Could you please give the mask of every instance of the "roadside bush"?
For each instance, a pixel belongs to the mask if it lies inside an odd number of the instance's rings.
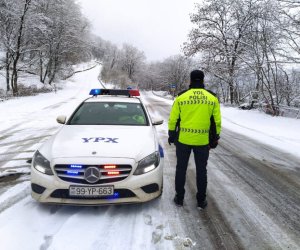
[[[22,85],[24,84],[19,84],[18,89],[18,95],[21,96],[33,96],[39,93],[48,93],[53,91],[53,88],[51,86],[47,87],[48,86],[44,86],[41,88],[37,88],[37,86],[36,85],[26,86]]]

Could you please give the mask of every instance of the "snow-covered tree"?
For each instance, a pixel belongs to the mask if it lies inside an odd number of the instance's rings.
[[[143,71],[139,71],[138,78],[139,85],[145,88],[155,90],[170,90],[171,85],[175,86],[174,93],[177,93],[183,90],[188,88],[189,82],[189,77],[191,70],[195,69],[194,61],[190,58],[186,57],[182,55],[174,55],[160,62],[157,62],[146,65]]]
[[[48,0],[46,1],[40,1],[35,6],[33,12],[42,16],[42,20],[40,20],[40,25],[37,27],[33,25],[31,32],[27,33],[31,35],[30,43],[34,45],[37,49],[36,57],[39,59],[39,68],[40,80],[44,83],[47,77],[50,85],[55,78],[56,74],[70,65],[80,61],[86,57],[89,58],[90,52],[90,47],[88,46],[89,30],[89,26],[87,20],[82,15],[79,6],[72,0],[62,0],[58,1],[54,0]]]
[[[6,78],[8,91],[11,86],[14,94],[18,94],[17,78],[18,80],[18,69],[17,67],[24,48],[25,41],[24,40],[24,34],[26,31],[26,25],[28,12],[32,1],[30,0],[19,0],[13,1],[5,0],[1,0],[0,3],[1,8],[0,9],[0,23],[1,47],[5,50],[6,56],[5,65],[6,63]],[[11,85],[10,84],[10,69],[12,69],[11,78]]]
[[[296,88],[291,86],[297,84],[291,79],[295,79],[296,72],[292,70],[299,61],[299,43],[300,39],[299,14],[299,1],[273,0],[205,0],[197,5],[197,12],[191,15],[191,21],[195,26],[189,34],[188,40],[184,45],[184,51],[187,56],[200,55],[202,67],[214,77],[211,81],[219,84],[224,101],[239,102],[241,97],[245,95],[247,91],[256,90],[260,92],[261,98],[275,110],[279,104],[289,102],[283,97],[292,96],[286,92]]]
[[[191,59],[181,55],[176,55],[168,58],[163,61],[161,65],[159,74],[161,77],[161,82],[167,85],[173,84],[171,85],[175,86],[175,93],[177,93],[187,88],[189,84],[189,79],[190,73],[193,68],[193,62]]]
[[[145,57],[144,53],[132,45],[128,44],[124,44],[122,48],[118,50],[117,46],[107,42],[105,48],[106,53],[103,58],[103,68],[101,74],[103,80],[107,82],[112,82],[116,84],[121,86],[122,88],[126,87],[131,84],[138,85],[137,80],[137,76],[143,68],[145,64]]]
[[[23,70],[40,75],[40,81],[44,83],[46,80],[51,85],[57,74],[68,68],[71,64],[91,58],[91,53],[89,39],[89,26],[87,21],[81,13],[80,7],[72,0],[0,0],[0,47],[6,52],[6,58],[4,63],[6,68],[7,90],[11,87],[14,95],[18,95],[18,72]]]
[[[146,58],[143,52],[139,50],[135,47],[129,44],[124,44],[121,51],[120,65],[123,71],[127,73],[128,78],[133,81],[135,80],[134,78],[137,72],[143,65]]]
[[[252,7],[252,0],[245,0],[241,1],[237,0],[207,0],[202,3],[197,5],[197,12],[191,15],[191,21],[196,27],[189,33],[188,40],[184,45],[184,51],[186,55],[190,56],[201,53],[203,63],[207,72],[210,72],[221,81],[226,83],[229,88],[229,99],[232,103],[234,100],[235,84],[235,77],[239,68],[239,57],[243,52],[243,41],[248,31],[248,28],[251,24],[253,18]]]

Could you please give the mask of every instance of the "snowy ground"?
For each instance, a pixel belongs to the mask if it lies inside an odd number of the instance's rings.
[[[1,102],[0,107],[1,116],[0,133],[0,249],[132,249],[288,249],[300,249],[299,234],[299,197],[300,127],[300,120],[278,117],[273,117],[254,111],[244,111],[233,108],[222,107],[223,131],[218,149],[212,152],[209,164],[209,185],[208,189],[209,207],[203,214],[194,209],[195,184],[194,179],[195,173],[192,162],[187,177],[187,194],[184,210],[179,210],[172,204],[175,156],[174,147],[167,145],[167,119],[173,101],[158,97],[149,92],[143,92],[142,99],[154,116],[161,116],[166,122],[158,128],[158,134],[165,151],[164,193],[161,198],[141,205],[97,207],[75,207],[38,205],[30,196],[29,167],[27,160],[31,158],[34,151],[62,126],[54,121],[58,115],[69,115],[82,100],[88,97],[89,89],[101,86],[97,79],[101,67],[99,66],[89,71],[77,74],[67,81],[63,90],[31,97],[18,98]],[[276,204],[282,204],[283,208],[277,207]],[[262,157],[254,158],[261,153]]]

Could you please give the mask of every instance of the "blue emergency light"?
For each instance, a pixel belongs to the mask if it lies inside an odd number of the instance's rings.
[[[131,97],[136,96],[140,96],[139,90],[137,89],[125,89],[127,90],[121,89],[92,89],[89,94],[90,95],[96,96],[101,95],[113,95],[117,96],[119,95]]]
[[[120,193],[118,192],[114,192],[114,194],[107,197],[108,200],[111,200],[120,198]]]
[[[96,96],[101,94],[101,89],[92,89],[89,94],[90,95]]]

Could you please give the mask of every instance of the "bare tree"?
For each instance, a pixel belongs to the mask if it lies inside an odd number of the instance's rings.
[[[17,83],[18,75],[18,70],[17,66],[21,56],[22,52],[22,48],[24,45],[24,34],[26,19],[31,3],[31,0],[17,0],[15,1],[1,0],[0,4],[1,8],[0,12],[1,14],[0,20],[1,42],[2,46],[5,50],[6,56],[5,65],[6,63],[6,74],[7,90],[10,90],[10,83],[12,88],[14,95],[18,93],[18,87]],[[12,68],[11,80],[10,77],[10,68]]]
[[[200,55],[202,67],[214,76],[211,81],[219,84],[224,101],[237,102],[251,90],[259,91],[262,99],[270,105],[274,113],[280,103],[290,103],[291,91],[297,89],[297,85],[293,79],[296,73],[292,70],[296,63],[300,62],[299,57],[300,25],[299,18],[300,8],[299,1],[293,0],[243,0],[239,1],[219,0],[207,0],[197,5],[197,12],[191,15],[191,20],[196,26],[190,33],[183,49],[187,56]]]
[[[1,49],[6,52],[5,53],[5,58],[2,63],[3,63],[3,67],[5,68],[7,91],[10,91],[10,67],[12,60],[14,35],[14,30],[16,23],[13,13],[9,11],[10,7],[9,3],[7,1],[1,0],[0,3],[0,49]]]
[[[235,1],[227,0],[208,0],[201,4],[197,4],[197,13],[191,15],[191,22],[195,24],[197,28],[193,28],[188,37],[189,41],[184,44],[184,51],[186,55],[191,56],[201,52],[204,68],[209,72],[210,72],[221,81],[226,83],[229,87],[229,99],[232,103],[234,100],[235,88],[235,78],[240,65],[239,64],[239,57],[243,52],[243,41],[248,31],[248,27],[251,25],[253,17],[252,12],[253,5],[252,0]]]
[[[267,104],[271,113],[276,114],[278,109],[278,105],[282,103],[286,98],[288,94],[286,92],[293,88],[287,87],[291,84],[289,76],[292,72],[285,66],[296,60],[291,60],[291,56],[286,48],[288,44],[285,32],[287,27],[282,15],[283,11],[281,4],[277,1],[261,1],[255,11],[255,17],[249,30],[245,44],[245,52],[240,58],[247,66],[256,78],[255,90],[259,90],[264,100]]]
[[[99,44],[97,50],[99,51],[103,51],[103,55],[101,59],[102,61],[101,79],[105,82],[112,82],[116,84],[120,84],[121,80],[120,79],[124,82],[125,75],[122,71],[119,66],[120,64],[120,55],[121,53],[117,46],[108,41],[104,41],[103,43]]]
[[[193,62],[191,59],[181,55],[177,55],[168,58],[163,61],[160,68],[160,72],[159,74],[161,77],[162,84],[166,84],[168,85],[172,84],[175,85],[175,93],[177,93],[187,88],[189,84],[189,77],[191,70],[193,67]]]
[[[292,62],[300,63],[300,6],[300,1],[296,0],[277,0],[281,8],[281,18],[276,18],[275,21],[277,22],[280,29],[285,38],[285,42],[288,46],[288,49],[284,49],[286,53],[282,55],[289,61],[294,61]]]
[[[135,47],[129,44],[124,44],[122,48],[118,50],[117,46],[109,42],[104,42],[102,45],[105,51],[103,58],[103,65],[101,73],[102,79],[106,82],[111,82],[121,86],[122,88],[126,87],[131,84],[138,85],[138,76],[145,66],[145,60],[146,58],[143,52],[139,50]]]
[[[121,52],[121,57],[120,61],[122,70],[127,73],[128,78],[134,81],[135,79],[134,80],[135,75],[144,62],[146,58],[143,52],[139,50],[135,47],[131,45],[127,44],[124,44],[122,49]]]
[[[47,78],[50,85],[53,82],[57,74],[63,72],[73,64],[82,61],[91,59],[91,53],[89,41],[89,26],[87,20],[82,16],[80,8],[73,0],[16,0],[12,1],[8,0],[0,0],[0,31],[1,35],[0,40],[0,48],[4,48],[6,55],[5,59],[7,90],[9,91],[11,85],[14,95],[18,95],[18,72],[25,71],[40,75],[40,81],[44,83]]]
[[[187,88],[189,84],[189,77],[191,70],[195,68],[194,61],[190,58],[186,57],[182,55],[174,55],[160,62],[153,63],[149,64],[141,71],[139,71],[138,78],[139,85],[144,87],[148,89],[157,90],[161,90],[170,91],[170,85],[174,86],[174,94],[179,92]]]
[[[56,74],[61,70],[68,67],[69,64],[75,63],[80,61],[86,57],[90,59],[90,48],[87,39],[89,36],[89,27],[88,23],[82,15],[78,6],[71,0],[62,0],[58,1],[51,0],[47,1],[40,1],[36,6],[35,12],[43,14],[42,24],[37,28],[32,30],[33,37],[30,41],[37,49],[36,55],[39,59],[39,65],[40,81],[44,83],[48,76],[48,83],[51,84],[55,78]]]

